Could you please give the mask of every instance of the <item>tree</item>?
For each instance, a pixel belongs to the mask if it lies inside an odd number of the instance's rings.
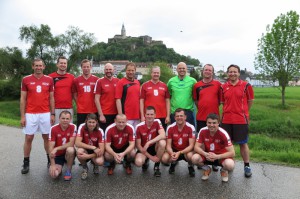
[[[147,74],[142,77],[144,78],[140,81],[144,82],[147,81],[151,79],[151,75],[152,67],[157,66],[161,67],[160,68],[160,81],[165,82],[163,83],[167,83],[169,80],[169,79],[173,77],[174,75],[171,69],[168,65],[167,63],[163,62],[156,62],[150,65],[149,66],[149,70]]]
[[[285,103],[285,89],[288,84],[289,80],[293,78],[300,69],[300,32],[299,15],[295,11],[291,11],[286,14],[282,14],[276,18],[272,27],[268,25],[266,29],[267,33],[262,35],[262,36],[258,41],[258,51],[254,61],[255,69],[265,76],[270,77],[275,80],[278,80],[281,92],[282,104],[284,107]]]

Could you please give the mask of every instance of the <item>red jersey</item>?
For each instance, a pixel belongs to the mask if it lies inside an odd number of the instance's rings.
[[[55,142],[55,147],[61,146],[69,142],[71,137],[76,137],[76,125],[71,123],[70,123],[68,127],[65,131],[62,130],[60,124],[57,124],[51,127],[49,137],[49,141]],[[60,156],[65,154],[66,152],[66,150],[58,150],[56,154],[56,156]]]
[[[206,121],[207,114],[214,113],[219,115],[219,109],[221,90],[221,84],[219,81],[213,80],[212,81],[208,83],[204,83],[203,81],[200,81],[194,85],[193,90],[193,99],[199,103],[195,105],[199,108],[196,116],[196,120],[201,121]]]
[[[31,113],[35,114],[40,113],[45,113],[50,112],[50,92],[54,92],[53,80],[51,77],[44,75],[40,78],[36,78],[33,74],[28,76],[24,77],[21,84],[21,91],[26,91],[27,93],[27,99],[26,104],[25,113]]]
[[[183,128],[181,132],[178,129],[178,125],[177,127],[176,122],[174,122],[174,123],[168,126],[166,134],[167,134],[167,139],[171,139],[172,141],[172,149],[176,149],[174,150],[179,151],[186,149],[185,148],[189,146],[189,138],[194,138],[195,140],[195,127],[189,123],[187,121]]]
[[[85,123],[79,126],[77,134],[77,137],[82,137],[82,142],[89,145],[98,147],[100,143],[104,143],[104,133],[102,129],[100,128],[97,130],[90,133],[86,128]]]
[[[54,72],[48,75],[53,78],[54,84],[54,90],[55,108],[58,109],[69,109],[73,107],[72,102],[72,86],[74,78],[74,75],[69,73],[67,73],[63,75],[58,74],[57,72]]]
[[[159,135],[158,132],[161,129],[163,129],[161,122],[159,119],[155,119],[151,127],[149,129],[147,126],[145,122],[142,122],[136,126],[136,139],[141,139],[141,146],[144,147],[147,142],[153,139]]]
[[[230,137],[227,132],[223,129],[219,127],[219,128],[215,135],[213,136],[211,136],[209,131],[208,128],[209,127],[206,127],[202,128],[198,135],[196,142],[198,142],[204,144],[205,148],[205,152],[212,152],[216,154],[222,154],[226,152],[227,152],[226,147],[232,146],[232,141],[231,143]]]
[[[82,75],[76,78],[75,78],[73,83],[72,90],[73,93],[77,93],[77,113],[96,113],[97,111],[96,104],[95,106],[94,99],[94,88],[96,83],[99,78],[93,75],[92,75],[87,79],[85,79]]]
[[[248,124],[249,118],[248,101],[254,99],[254,94],[252,86],[248,83],[244,81],[240,80],[239,81],[234,87],[229,81],[228,81],[221,86],[222,90],[221,101],[222,104],[223,102],[223,110],[222,123],[229,124]]]
[[[109,125],[106,130],[105,133],[105,142],[107,143],[111,143],[111,147],[112,146],[117,149],[120,149],[124,147],[129,144],[130,141],[135,141],[134,130],[133,126],[129,124],[128,123],[122,131],[118,130],[115,123],[114,123],[110,125]]]
[[[140,117],[140,108],[139,104],[140,104],[139,100],[140,90],[140,84],[138,80],[130,81],[126,78],[122,78],[117,84],[115,98],[117,99],[121,99],[122,109],[122,111],[126,116],[128,120],[132,120],[139,119]]]
[[[104,115],[110,115],[117,114],[117,111],[115,99],[115,92],[117,83],[119,80],[118,78],[114,78],[113,76],[112,80],[110,80],[108,78],[104,77],[100,79],[97,80],[95,88],[94,93],[100,95],[100,103],[102,111]]]
[[[166,99],[170,99],[170,95],[166,84],[160,81],[155,84],[150,80],[149,80],[142,85],[141,90],[141,94],[140,98],[143,99],[144,99],[144,109],[148,106],[152,106],[155,108],[156,112],[156,117],[159,118],[164,118],[167,116],[166,105]]]

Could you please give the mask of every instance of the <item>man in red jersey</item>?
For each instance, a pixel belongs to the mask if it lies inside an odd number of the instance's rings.
[[[122,114],[118,114],[115,119],[115,123],[107,127],[105,134],[105,160],[111,163],[108,169],[108,175],[112,175],[115,167],[115,163],[123,163],[126,169],[126,172],[128,175],[132,174],[131,163],[134,159],[135,155],[134,145],[135,147],[135,139],[134,130],[133,126],[127,123],[126,115]]]
[[[89,113],[93,113],[97,114],[97,109],[94,100],[95,97],[94,92],[95,85],[97,81],[99,78],[91,74],[91,70],[92,68],[91,63],[89,60],[85,59],[81,62],[82,75],[74,79],[72,88],[73,96],[74,100],[76,101],[77,109],[77,128],[81,124],[85,122],[86,117]]]
[[[166,146],[165,136],[165,132],[159,119],[155,119],[156,117],[156,112],[154,106],[147,106],[145,116],[145,121],[137,125],[136,130],[136,146],[138,150],[135,159],[135,163],[137,167],[142,167],[143,171],[147,170],[149,163],[149,159],[154,162],[154,174],[156,177],[160,177],[161,173],[159,169],[160,162]]]
[[[59,56],[57,60],[57,71],[50,74],[48,75],[53,78],[54,84],[54,89],[55,109],[55,115],[57,116],[55,119],[55,124],[59,123],[59,115],[63,110],[67,110],[72,114],[72,118],[73,120],[73,115],[72,94],[72,86],[74,78],[74,74],[67,73],[67,58],[63,56]],[[71,122],[72,124],[72,119]]]
[[[101,128],[105,131],[108,125],[114,123],[114,120],[117,113],[116,103],[115,100],[115,91],[117,83],[119,79],[114,77],[114,67],[111,63],[107,63],[104,68],[104,70],[105,76],[97,80],[96,84],[94,94],[95,92],[95,104],[97,108],[100,123],[99,123]]]
[[[86,120],[87,121],[79,126],[77,135],[75,143],[76,147],[78,147],[77,152],[77,157],[81,164],[83,168],[83,171],[81,175],[81,179],[85,180],[88,176],[88,168],[87,163],[90,159],[91,161],[94,166],[93,170],[94,174],[99,174],[99,166],[103,165],[104,161],[104,134],[103,130],[99,127],[98,119],[96,115],[94,114],[88,114]]]
[[[186,115],[184,109],[179,108],[175,110],[175,122],[168,126],[166,136],[167,134],[167,140],[166,151],[162,158],[162,162],[166,164],[171,163],[171,165],[169,170],[169,174],[175,174],[175,167],[178,161],[183,160],[187,161],[188,165],[189,175],[194,178],[195,174],[195,171],[192,164],[191,159],[193,154],[193,150],[195,142],[195,130],[194,126],[187,122],[186,121],[187,116]]]
[[[44,141],[44,148],[46,152],[49,166],[50,162],[48,152],[48,135],[50,131],[51,125],[55,122],[54,103],[54,94],[53,79],[50,77],[43,74],[43,71],[45,68],[44,62],[40,59],[35,59],[32,64],[33,74],[23,78],[21,86],[20,109],[21,120],[20,122],[23,129],[23,133],[25,134],[24,151],[24,158],[21,173],[25,174],[29,172],[30,153],[33,139],[35,134],[39,132],[41,133]]]
[[[228,81],[221,86],[222,92],[221,98],[221,102],[223,105],[223,109],[222,122],[221,127],[227,131],[233,141],[239,144],[240,148],[240,152],[244,162],[244,173],[245,177],[251,177],[252,173],[249,162],[250,162],[250,157],[248,143],[247,145],[248,139],[249,111],[253,103],[254,98],[254,94],[252,86],[248,83],[244,81],[239,79],[240,75],[240,70],[239,66],[235,65],[230,65],[227,69]]]
[[[206,119],[207,115],[211,113],[215,113],[219,115],[219,108],[220,100],[221,88],[221,84],[220,82],[213,79],[214,71],[214,67],[210,64],[206,64],[203,69],[202,75],[203,79],[196,83],[193,88],[193,98],[198,109],[196,117],[197,123],[197,134],[201,128],[206,127]]]
[[[235,155],[235,151],[230,139],[230,137],[227,132],[223,129],[219,127],[220,120],[217,114],[212,113],[208,115],[206,120],[207,122],[207,127],[201,128],[201,129],[198,135],[194,149],[195,154],[192,157],[192,162],[198,166],[202,166],[203,172],[202,180],[207,180],[211,172],[211,168],[206,165],[218,165],[222,166],[221,173],[221,177],[223,182],[228,182],[228,171],[232,171],[234,168],[234,162],[233,158]]]
[[[139,103],[140,89],[140,85],[139,81],[135,79],[136,66],[134,63],[130,62],[125,67],[126,73],[126,77],[122,78],[117,84],[116,91],[115,99],[116,97],[116,104],[118,112],[118,114],[125,114],[128,120],[128,123],[132,125],[135,129],[135,127],[140,121],[140,107]]]
[[[151,106],[155,107],[156,113],[156,117],[161,120],[161,122],[165,130],[166,130],[167,125],[170,121],[170,95],[168,91],[167,85],[159,80],[160,76],[160,68],[159,66],[155,66],[150,70],[152,70],[151,75],[151,80],[148,81],[143,84],[141,88],[140,103],[140,105],[141,121],[145,121],[144,111],[146,107]]]
[[[76,125],[70,123],[71,119],[71,113],[65,110],[60,113],[59,118],[59,124],[52,126],[50,131],[49,138],[50,143],[49,144],[50,158],[51,164],[49,169],[49,173],[52,178],[57,178],[60,174],[62,172],[62,168],[65,163],[67,164],[67,168],[66,172],[64,176],[64,180],[69,181],[72,177],[71,171],[73,163],[75,156],[75,151],[74,147],[76,132]]]

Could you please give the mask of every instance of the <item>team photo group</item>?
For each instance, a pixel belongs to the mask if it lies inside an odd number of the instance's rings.
[[[47,165],[51,178],[59,178],[65,165],[63,177],[66,181],[72,180],[72,168],[76,157],[82,167],[81,180],[87,179],[89,173],[100,174],[99,166],[103,166],[109,175],[114,175],[115,166],[120,163],[128,175],[132,174],[132,166],[141,167],[141,171],[147,171],[151,160],[154,166],[153,175],[157,177],[161,176],[160,164],[169,167],[169,174],[176,175],[175,168],[179,161],[184,160],[187,165],[187,171],[190,177],[195,177],[195,167],[202,170],[202,180],[208,180],[212,171],[220,171],[222,182],[228,182],[229,174],[235,167],[235,152],[233,144],[238,144],[244,164],[244,177],[252,177],[248,144],[249,111],[255,98],[252,86],[248,83],[240,79],[240,67],[232,64],[227,69],[228,80],[222,84],[214,78],[214,67],[210,64],[204,65],[202,72],[202,79],[198,82],[187,74],[187,65],[183,62],[177,63],[177,75],[171,78],[166,84],[160,80],[160,66],[151,67],[151,79],[142,84],[135,78],[136,66],[132,61],[125,65],[125,77],[119,79],[114,76],[115,70],[113,64],[107,63],[104,67],[104,77],[100,78],[91,73],[92,67],[91,62],[86,59],[81,61],[82,74],[77,77],[67,72],[68,62],[66,57],[62,56],[57,59],[57,71],[47,75],[43,72],[46,67],[42,59],[35,59],[32,64],[33,74],[27,76],[22,79],[20,103],[21,123],[25,137],[24,146],[24,158],[21,173],[26,175],[30,169],[30,156],[33,140],[35,135],[41,132],[47,157]],[[73,121],[73,102],[76,103],[76,125]]]

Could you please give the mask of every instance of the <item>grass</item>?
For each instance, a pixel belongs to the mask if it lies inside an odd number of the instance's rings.
[[[255,100],[250,112],[250,136],[249,145],[251,156],[250,155],[251,161],[271,163],[291,166],[300,167],[300,118],[300,87],[288,87],[286,90],[286,106],[282,107],[281,104],[281,92],[276,88],[254,88],[255,96]],[[19,101],[0,101],[0,124],[20,127]],[[241,159],[238,145],[235,146],[236,152],[236,159]]]

